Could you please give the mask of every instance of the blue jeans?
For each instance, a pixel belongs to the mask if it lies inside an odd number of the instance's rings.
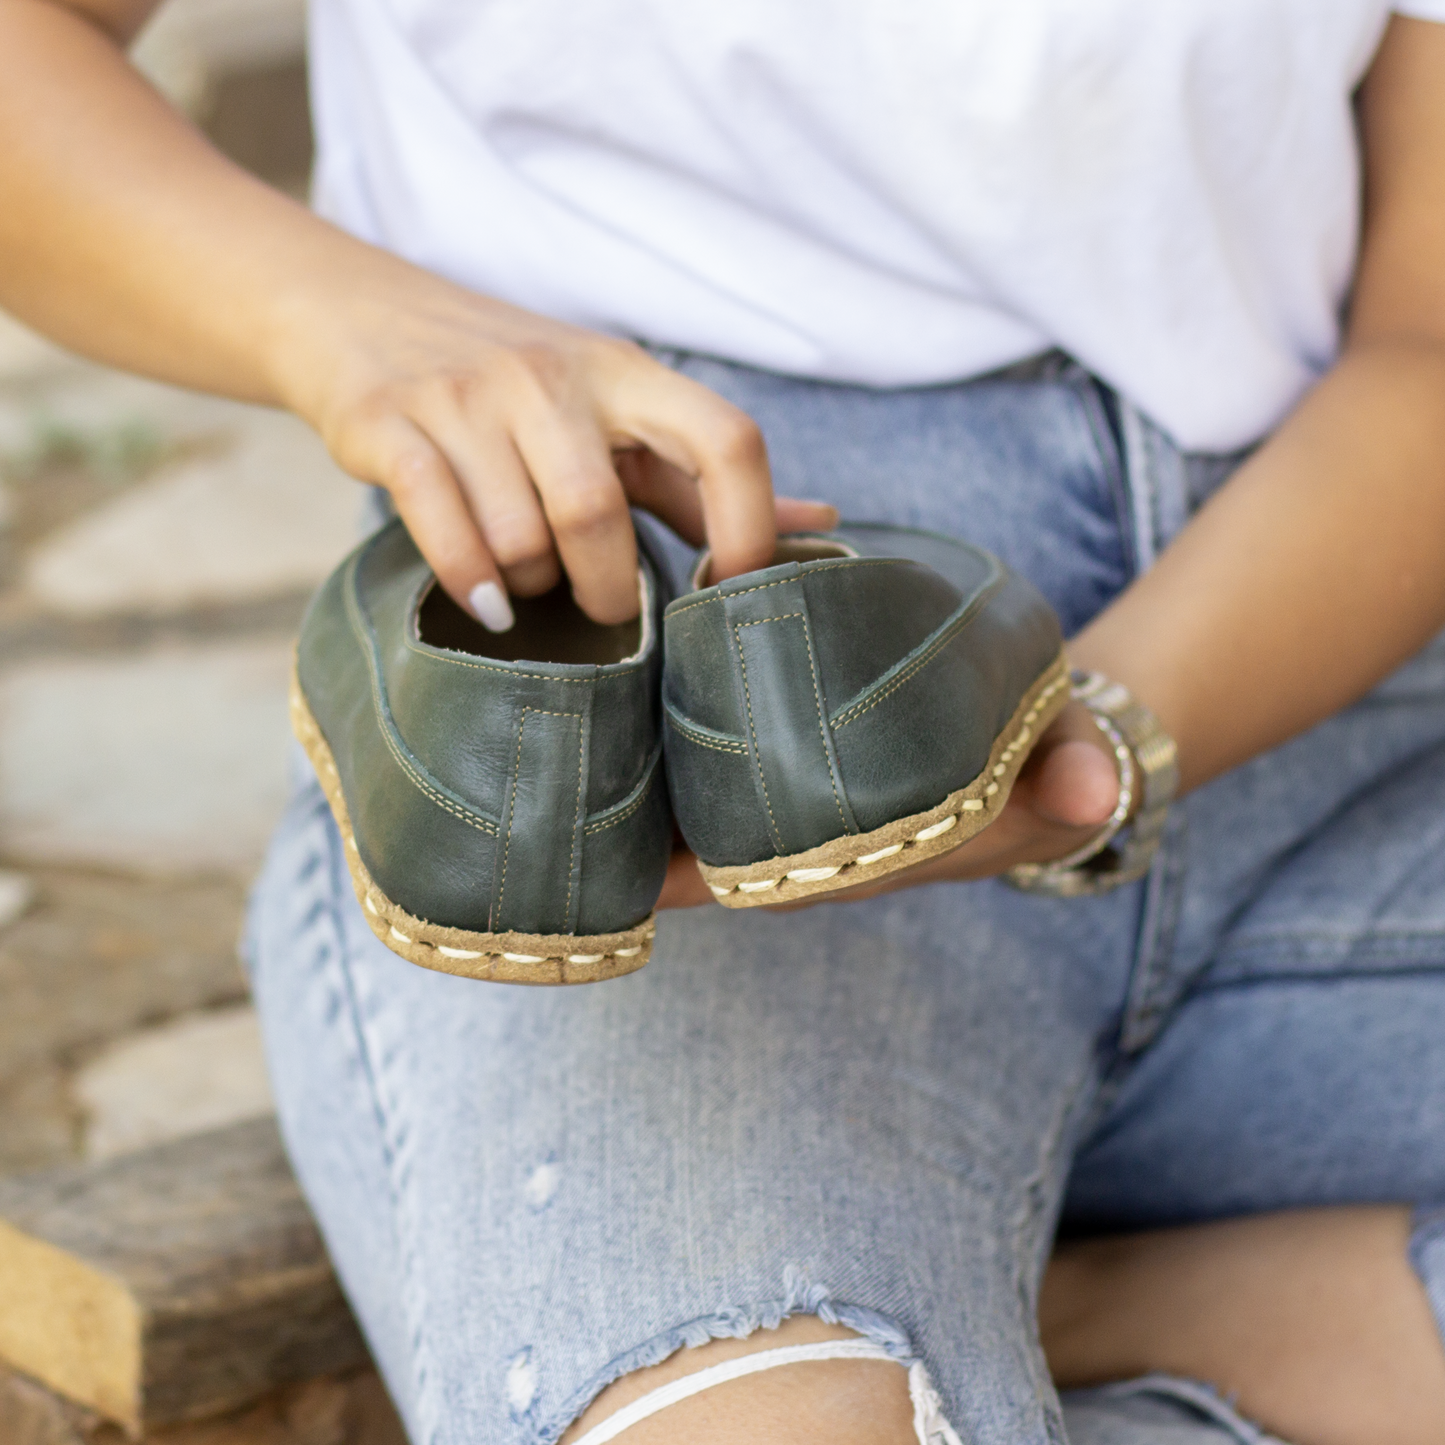
[[[1056,1229],[1119,1228],[1345,1201],[1445,1202],[1445,645],[1434,644],[1355,707],[1200,790],[1176,809],[1159,863],[1147,881],[1102,898],[1068,901],[1022,895],[994,882],[935,886],[782,916],[708,908],[663,917],[651,966],[607,985],[551,990],[481,984],[415,969],[377,944],[356,908],[330,815],[314,782],[303,779],[254,895],[249,948],[283,1126],[298,1174],[416,1445],[548,1445],[609,1380],[709,1336],[741,1335],[799,1310],[843,1321],[927,1367],[967,1445],[1224,1445],[1263,1438],[1204,1386],[1159,1377],[1058,1400],[1036,1342],[1030,1312]],[[1230,459],[1183,456],[1131,409],[1062,359],[959,386],[887,394],[780,378],[697,358],[669,357],[760,421],[780,490],[838,501],[845,515],[937,528],[989,546],[1042,587],[1073,632],[1129,583],[1229,471]],[[1412,1256],[1445,1317],[1445,1217],[1425,1210]]]

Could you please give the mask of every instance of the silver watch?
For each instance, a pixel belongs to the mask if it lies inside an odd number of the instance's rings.
[[[1098,673],[1075,670],[1072,675],[1073,696],[1088,708],[1095,723],[1111,745],[1119,775],[1119,801],[1113,813],[1093,839],[1064,857],[1044,864],[1019,864],[1004,873],[1005,880],[1019,889],[1065,897],[1099,894],[1142,877],[1149,871],[1158,848],[1168,810],[1177,790],[1178,776],[1175,741],[1161,727],[1156,717],[1123,686]],[[1131,823],[1127,822],[1137,796],[1140,806]]]

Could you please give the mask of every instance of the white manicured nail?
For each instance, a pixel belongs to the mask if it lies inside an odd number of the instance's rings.
[[[479,621],[490,631],[497,633],[508,631],[513,627],[515,620],[514,614],[506,595],[494,581],[486,581],[473,588],[468,599],[472,611]]]

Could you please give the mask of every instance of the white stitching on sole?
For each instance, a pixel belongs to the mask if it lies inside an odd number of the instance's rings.
[[[952,830],[961,819],[963,813],[983,811],[1001,790],[998,781],[991,781],[983,788],[983,798],[962,800],[958,813],[950,814],[917,832],[911,838],[829,868],[802,868],[791,870],[779,878],[745,881],[726,887],[708,882],[709,890],[720,900],[735,891],[752,894],[771,890],[786,881],[800,883],[826,881],[844,870],[876,863],[918,843],[930,841]],[[1001,760],[986,774],[995,780],[1008,771],[1008,766],[1033,737],[1032,724],[1038,721],[1040,708],[1060,690],[1071,685],[1066,673],[1056,678],[1038,693],[1032,707],[1024,714],[1020,728],[999,755]]]
[[[363,880],[356,867],[364,868],[354,834],[345,811],[338,770],[325,739],[316,723],[293,669],[290,709],[293,729],[316,770],[346,848],[358,858],[355,868],[348,864],[357,892],[362,894]],[[377,899],[406,920],[410,917],[380,894],[373,896],[371,879],[367,876],[361,902],[374,919],[373,930],[380,937],[384,926],[389,938],[423,952],[449,959],[470,961],[488,958],[524,963],[593,963],[612,958],[623,959],[636,958],[644,952],[644,945],[615,949],[610,954],[538,956],[456,948],[407,934],[392,924]],[[412,919],[407,926],[427,929],[426,921]],[[341,799],[341,812],[331,797],[332,788]],[[656,927],[649,926],[644,936],[651,939]]]

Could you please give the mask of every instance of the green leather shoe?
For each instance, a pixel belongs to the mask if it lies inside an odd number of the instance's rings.
[[[393,521],[361,545],[322,586],[302,622],[292,694],[293,726],[311,758],[338,822],[357,895],[375,935],[401,957],[430,968],[477,978],[547,984],[589,982],[638,970],[650,956],[656,902],[671,852],[672,826],[661,762],[659,696],[664,575],[639,536],[642,615],[629,625],[602,627],[581,614],[564,583],[542,598],[513,599],[517,625],[507,633],[491,634],[450,601],[399,521]]]
[[[942,536],[884,525],[846,525],[832,534],[784,537],[773,566],[679,597],[665,611],[664,733],[673,811],[713,893],[728,907],[771,904],[856,885],[948,852],[982,830],[999,812],[1034,741],[1069,699],[1069,680],[1057,618],[1039,592],[986,551]]]

